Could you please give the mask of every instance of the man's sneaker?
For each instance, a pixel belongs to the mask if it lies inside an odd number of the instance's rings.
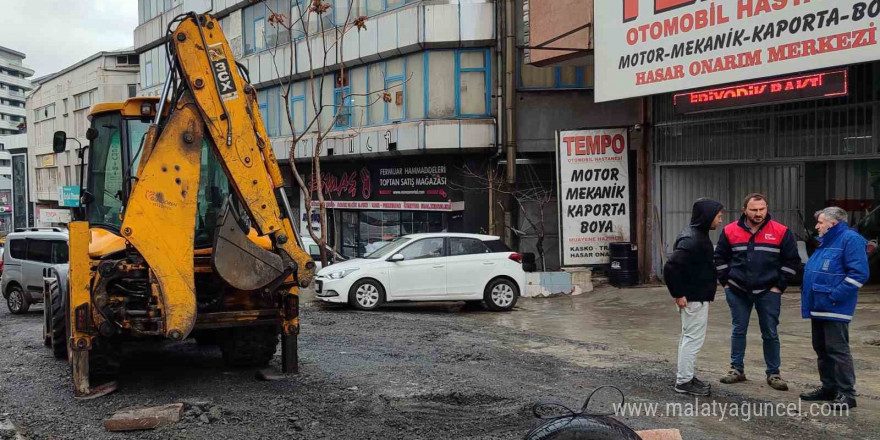
[[[785,381],[777,374],[767,376],[767,381],[768,385],[777,390],[783,391],[787,391],[789,389],[786,381]]]
[[[809,392],[805,392],[800,394],[800,398],[804,401],[831,401],[835,399],[836,393],[832,391],[827,390],[822,387],[819,387],[814,390]]]
[[[679,384],[675,385],[674,389],[677,393],[694,395],[695,396],[710,396],[710,389],[707,387],[702,387],[696,384],[693,379],[688,382],[683,384]]]
[[[834,400],[825,405],[830,405],[832,411],[846,410],[855,408],[857,406],[856,401],[853,397],[850,397],[840,393],[839,392]]]
[[[692,380],[692,382],[698,386],[698,387],[711,389],[711,385],[703,382],[697,378],[695,376]]]
[[[721,383],[728,384],[732,384],[740,382],[746,381],[746,377],[744,373],[734,368],[729,371],[726,376],[722,377],[720,380]]]

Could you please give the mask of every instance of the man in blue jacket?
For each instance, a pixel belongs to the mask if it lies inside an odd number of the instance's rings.
[[[818,368],[822,386],[813,391],[800,394],[804,401],[832,401],[834,409],[847,409],[856,407],[854,367],[849,345],[848,325],[852,319],[858,299],[858,290],[870,278],[866,250],[866,240],[858,233],[848,228],[846,221],[847,213],[842,208],[828,207],[816,213],[818,230],[821,243],[806,265],[802,290],[802,318],[812,320],[812,344],[818,358]]]

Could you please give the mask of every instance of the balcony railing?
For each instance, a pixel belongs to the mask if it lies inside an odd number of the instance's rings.
[[[0,73],[0,83],[3,83],[26,89],[27,90],[31,90],[33,87],[29,80]]]
[[[21,64],[20,62],[16,62],[9,60],[0,58],[0,66],[9,68],[13,70],[19,71],[32,76],[35,72],[34,70]]]
[[[25,107],[20,107],[3,104],[0,104],[0,113],[9,115],[20,116],[25,117],[27,112]]]

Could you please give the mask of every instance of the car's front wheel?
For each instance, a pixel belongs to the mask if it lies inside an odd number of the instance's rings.
[[[30,305],[21,287],[17,286],[12,286],[10,289],[9,295],[7,299],[7,304],[9,311],[13,314],[22,314],[27,312]]]
[[[385,292],[383,287],[376,280],[365,279],[355,283],[350,290],[349,295],[349,304],[353,307],[360,310],[374,310],[380,306],[385,300]]]
[[[488,284],[484,293],[484,303],[489,310],[496,311],[510,311],[515,305],[519,296],[519,290],[517,285],[509,279],[501,278],[497,278]]]

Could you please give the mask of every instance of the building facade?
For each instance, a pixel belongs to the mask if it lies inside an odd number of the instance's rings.
[[[12,231],[16,227],[26,227],[28,219],[27,174],[26,162],[27,156],[27,134],[22,134],[0,136],[0,234],[5,234]],[[18,175],[13,177],[16,168]],[[18,213],[15,217],[13,213]]]
[[[880,275],[878,208],[880,204],[880,59],[873,24],[865,22],[857,4],[788,3],[786,7],[765,9],[759,1],[709,5],[693,1],[577,2],[589,12],[574,21],[570,2],[527,2],[523,10],[524,45],[533,72],[537,65],[563,69],[578,59],[579,48],[587,48],[583,55],[592,65],[593,107],[556,101],[564,114],[589,109],[565,125],[587,128],[606,125],[629,126],[630,144],[635,150],[636,217],[633,224],[642,253],[638,262],[644,278],[661,274],[663,261],[671,251],[677,232],[688,223],[695,198],[714,197],[725,205],[726,222],[739,219],[744,195],[756,191],[769,195],[771,216],[789,227],[799,242],[804,261],[816,245],[813,212],[828,205],[839,206],[850,212],[849,223],[869,241],[868,252],[874,277]],[[817,17],[832,14],[821,26],[805,25],[805,17]],[[615,106],[630,117],[593,123],[613,116]],[[566,77],[565,71],[546,75],[547,84]],[[541,104],[520,105],[518,118]],[[784,33],[769,32],[777,24],[791,25]],[[529,150],[529,141],[520,136],[518,150]]]
[[[55,223],[64,223],[69,217],[69,206],[76,205],[79,193],[81,164],[77,153],[80,145],[87,145],[86,130],[89,126],[87,115],[92,105],[99,102],[122,101],[136,95],[138,86],[138,56],[132,49],[97,53],[59,72],[34,80],[35,88],[27,98],[28,124],[27,134],[30,193],[30,199],[34,206],[34,225],[39,226],[49,226]],[[78,142],[70,140],[64,153],[57,154],[52,150],[53,134],[57,131],[66,131],[68,138],[75,138]]]
[[[16,134],[24,131],[24,125],[26,118],[25,99],[27,94],[32,88],[30,77],[34,75],[34,70],[22,64],[26,54],[0,46],[0,136]]]
[[[519,251],[537,253],[538,232],[531,223],[543,218],[544,243],[546,270],[557,270],[561,265],[559,226],[566,218],[560,217],[557,190],[556,133],[565,130],[613,127],[634,127],[642,122],[641,100],[634,99],[605,103],[595,103],[594,61],[590,55],[592,51],[592,33],[586,24],[592,21],[592,6],[576,0],[562,0],[550,2],[518,0],[517,5],[517,42],[516,117],[517,183],[521,188],[538,185],[554,193],[553,201],[543,208],[543,215],[538,211],[542,208],[533,201],[527,201],[515,222],[516,228],[523,232],[519,238]],[[640,132],[630,133],[630,164],[634,166],[637,161],[636,151],[642,147]],[[538,49],[559,47],[579,50],[558,50]],[[629,185],[634,188],[636,184],[634,173],[630,173],[633,178]],[[634,208],[631,212],[632,222],[637,222]],[[631,191],[633,202],[636,191]],[[630,241],[637,241],[634,234]]]
[[[329,8],[322,14],[309,13],[310,2],[215,0],[211,5],[239,63],[244,65],[257,91],[259,106],[276,155],[286,171],[292,162],[307,181],[312,173],[311,159],[321,137],[322,184],[330,213],[328,221],[330,241],[343,256],[361,256],[378,243],[406,233],[442,231],[484,232],[488,230],[488,196],[484,188],[470,188],[469,173],[482,174],[497,153],[498,62],[495,1],[441,4],[408,0],[348,0],[326,1]],[[135,46],[141,57],[141,88],[144,94],[159,94],[168,67],[163,43],[168,20],[185,11],[196,10],[199,2],[140,0],[142,22],[135,31]],[[291,182],[290,197],[300,203],[301,228],[312,227],[311,214]],[[285,23],[295,23],[291,33],[276,24],[279,14]],[[366,17],[362,28],[353,24],[357,17]]]

